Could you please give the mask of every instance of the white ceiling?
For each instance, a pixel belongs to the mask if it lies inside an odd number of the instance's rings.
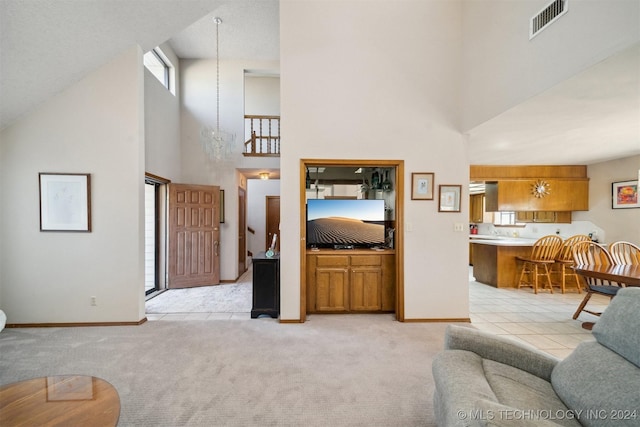
[[[469,132],[469,156],[472,164],[500,164],[504,165],[539,164],[588,164],[640,154],[640,44],[636,44],[564,82],[480,125]]]
[[[137,42],[145,51],[168,40],[179,58],[215,58],[215,25],[211,19],[217,15],[223,19],[220,29],[220,59],[279,60],[279,0],[164,0],[151,7],[148,0],[54,0],[0,0],[0,128],[3,128],[47,99],[71,85]],[[472,164],[587,164],[640,154],[640,48],[639,44],[550,89],[542,94],[469,131],[469,159]]]

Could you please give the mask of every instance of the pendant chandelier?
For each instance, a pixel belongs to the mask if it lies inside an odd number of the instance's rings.
[[[221,18],[216,17],[212,19],[216,25],[216,118],[215,127],[205,126],[201,131],[200,140],[204,150],[211,159],[215,161],[225,161],[231,159],[235,145],[235,134],[226,131],[220,128],[220,75],[219,34],[219,26],[222,22]]]

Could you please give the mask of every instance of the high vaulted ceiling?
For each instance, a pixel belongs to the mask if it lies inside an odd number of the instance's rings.
[[[1,0],[0,8],[0,129],[5,127],[135,44],[139,44],[145,51],[168,41],[179,58],[215,58],[215,25],[211,18],[218,16],[223,19],[220,29],[220,59],[279,60],[279,0],[164,0],[156,2],[145,0]],[[537,96],[466,132],[469,140],[469,159],[472,164],[588,164],[640,154],[640,45],[636,45]]]

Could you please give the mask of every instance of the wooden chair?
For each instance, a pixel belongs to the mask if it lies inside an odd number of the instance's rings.
[[[609,251],[615,263],[619,265],[626,265],[624,264],[635,265],[640,264],[640,247],[632,243],[624,241],[619,241],[609,244]]]
[[[611,255],[606,248],[592,241],[577,242],[573,247],[572,252],[575,265],[613,265],[614,261]],[[606,282],[594,279],[586,279],[587,289],[587,293],[574,314],[572,319],[576,319],[582,311],[599,317],[601,313],[588,310],[585,307],[593,294],[601,295],[613,298],[622,287],[617,283]]]
[[[534,293],[537,294],[539,288],[537,279],[541,276],[546,278],[550,293],[553,293],[553,287],[551,279],[550,270],[562,245],[562,239],[556,235],[550,235],[539,238],[533,245],[530,257],[516,257],[517,260],[522,262],[522,267],[518,287],[529,286],[533,287]]]
[[[573,246],[578,242],[592,240],[588,235],[575,235],[566,239],[562,244],[561,248],[556,257],[554,264],[556,268],[556,273],[558,273],[560,277],[559,281],[561,290],[564,295],[568,281],[566,280],[572,278],[575,283],[577,292],[580,293],[583,286],[583,283],[581,277],[575,273],[575,272],[571,267],[574,263],[572,251]]]

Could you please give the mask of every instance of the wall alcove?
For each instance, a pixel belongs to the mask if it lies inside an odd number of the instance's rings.
[[[404,179],[404,160],[305,159],[300,160],[300,284],[300,320],[304,322],[308,313],[377,312],[394,312],[397,321],[404,321],[403,244]],[[385,242],[381,248],[352,249],[310,248],[307,243],[307,199],[383,199],[385,208]],[[325,278],[337,271],[338,275],[360,287],[350,287],[349,283],[342,289],[343,279],[338,278],[339,283],[332,283],[330,287],[340,295],[327,296],[323,294],[316,294],[316,273],[318,254],[326,260],[339,261],[344,259],[346,264],[328,266],[320,275]],[[361,286],[370,286],[377,274],[384,284],[377,296],[366,297],[375,293],[375,286],[368,291]],[[382,267],[378,273],[366,260],[379,258],[369,255],[379,253]],[[344,301],[351,308],[341,306]],[[364,296],[364,301],[357,295]]]

